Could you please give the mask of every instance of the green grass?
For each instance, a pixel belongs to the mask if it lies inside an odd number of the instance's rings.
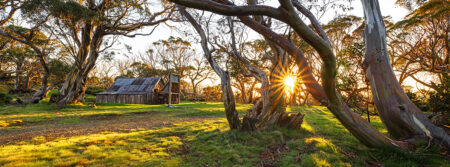
[[[214,102],[205,104],[201,103],[189,102],[174,105],[178,108],[170,108],[164,105],[151,105],[129,104],[98,104],[94,107],[82,104],[71,105],[64,107],[58,107],[54,104],[50,104],[46,101],[41,101],[40,104],[34,104],[19,106],[15,106],[11,105],[0,107],[0,120],[8,121],[9,120],[22,120],[25,122],[32,122],[30,123],[40,122],[57,119],[63,119],[75,117],[100,115],[117,114],[129,114],[139,112],[151,112],[155,111],[160,112],[164,112],[165,116],[176,117],[221,117],[224,115],[223,108],[223,104]],[[237,109],[241,115],[245,114],[246,110],[252,106],[250,105],[238,105]]]
[[[23,120],[24,122],[35,121],[42,123],[49,120],[57,120],[62,124],[80,124],[84,122],[84,116],[111,114],[131,114],[137,112],[145,112],[158,111],[156,117],[193,118],[214,118],[202,121],[176,122],[169,126],[156,127],[144,129],[128,129],[118,132],[106,132],[82,136],[64,137],[48,140],[44,137],[38,137],[28,140],[6,145],[0,147],[0,166],[148,166],[259,166],[263,164],[272,164],[276,166],[366,166],[376,164],[387,166],[448,166],[449,161],[438,154],[443,151],[434,146],[425,151],[419,150],[413,153],[389,149],[369,149],[363,145],[345,129],[333,115],[323,107],[289,107],[288,111],[306,113],[305,119],[300,130],[291,130],[277,127],[255,132],[244,132],[230,131],[223,112],[223,105],[219,103],[187,103],[177,104],[178,108],[169,108],[163,105],[143,105],[99,104],[94,108],[82,105],[75,105],[61,108],[43,103],[20,107],[8,106],[0,108],[0,121],[11,123],[15,120]],[[384,133],[387,132],[378,117],[371,117],[372,124]],[[251,105],[238,104],[237,108],[242,116]]]
[[[67,118],[69,119],[64,119],[60,121],[60,123],[65,124],[72,124],[81,123],[85,121],[85,120],[78,118]]]
[[[8,86],[1,84],[0,85],[0,93],[5,93],[5,94],[9,92],[9,90]]]

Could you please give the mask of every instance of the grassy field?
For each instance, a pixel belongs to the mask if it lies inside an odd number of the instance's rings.
[[[369,149],[357,141],[326,108],[317,106],[311,107],[288,107],[289,112],[304,112],[306,116],[301,130],[291,130],[275,127],[261,131],[253,132],[238,132],[229,130],[221,103],[194,103],[186,102],[176,105],[178,108],[169,108],[163,105],[143,105],[99,104],[95,107],[83,105],[73,105],[61,108],[53,105],[48,105],[45,101],[40,104],[24,106],[0,106],[0,166],[382,166],[448,166],[449,160],[441,155],[443,151],[434,146],[426,150],[420,149],[414,152],[405,152],[397,150]],[[372,117],[372,124],[384,133],[387,133],[380,120]],[[241,117],[251,105],[244,105],[238,104],[237,108]]]

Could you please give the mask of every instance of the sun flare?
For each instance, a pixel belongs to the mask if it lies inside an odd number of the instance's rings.
[[[291,92],[294,90],[296,82],[296,78],[292,76],[287,76],[287,78],[286,76],[284,80],[284,84],[286,88],[286,90],[287,90]]]

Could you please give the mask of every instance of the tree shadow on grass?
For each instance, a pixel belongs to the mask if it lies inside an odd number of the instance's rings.
[[[357,164],[361,165],[365,164],[361,161],[349,159],[346,155],[338,151],[338,149],[330,140],[311,132],[311,129],[292,130],[283,128],[274,127],[269,129],[253,132],[223,131],[218,130],[202,133],[198,135],[187,143],[189,147],[189,153],[183,156],[185,166],[231,166],[235,165],[240,166],[336,166],[348,166],[352,164]]]
[[[440,162],[439,159],[443,159],[443,157],[439,155],[443,151],[435,146],[426,151],[421,153],[419,152],[415,153],[407,152],[402,150],[389,148],[373,149],[368,148],[360,143],[334,116],[333,114],[324,107],[297,107],[293,110],[299,110],[306,113],[305,120],[306,122],[310,122],[310,126],[316,131],[315,135],[321,136],[333,144],[337,149],[340,152],[351,159],[355,162],[359,161],[364,162],[364,165],[374,165],[397,166],[419,166],[429,164],[434,164],[438,166],[448,163],[448,159]],[[373,115],[371,123],[375,127],[382,132],[387,133],[387,131],[379,118]]]

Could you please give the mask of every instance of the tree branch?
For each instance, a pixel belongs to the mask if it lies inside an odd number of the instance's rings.
[[[322,28],[319,22],[311,12],[306,8],[297,0],[293,0],[293,4],[296,8],[299,11],[309,19],[312,25],[322,39],[324,39],[331,47],[331,43],[326,33]]]
[[[174,3],[193,8],[209,11],[220,14],[230,16],[236,16],[259,15],[266,15],[270,17],[276,18],[280,20],[284,20],[285,19],[281,16],[281,12],[277,9],[269,6],[261,5],[253,5],[237,6],[225,0],[220,3],[215,1],[209,0],[168,0]]]
[[[8,6],[12,9],[9,12],[9,13],[4,19],[0,20],[0,26],[2,26],[12,19],[14,15],[20,7],[16,6],[17,4],[14,3],[15,0],[10,0],[11,5],[10,3],[10,5],[5,5],[5,7]]]

